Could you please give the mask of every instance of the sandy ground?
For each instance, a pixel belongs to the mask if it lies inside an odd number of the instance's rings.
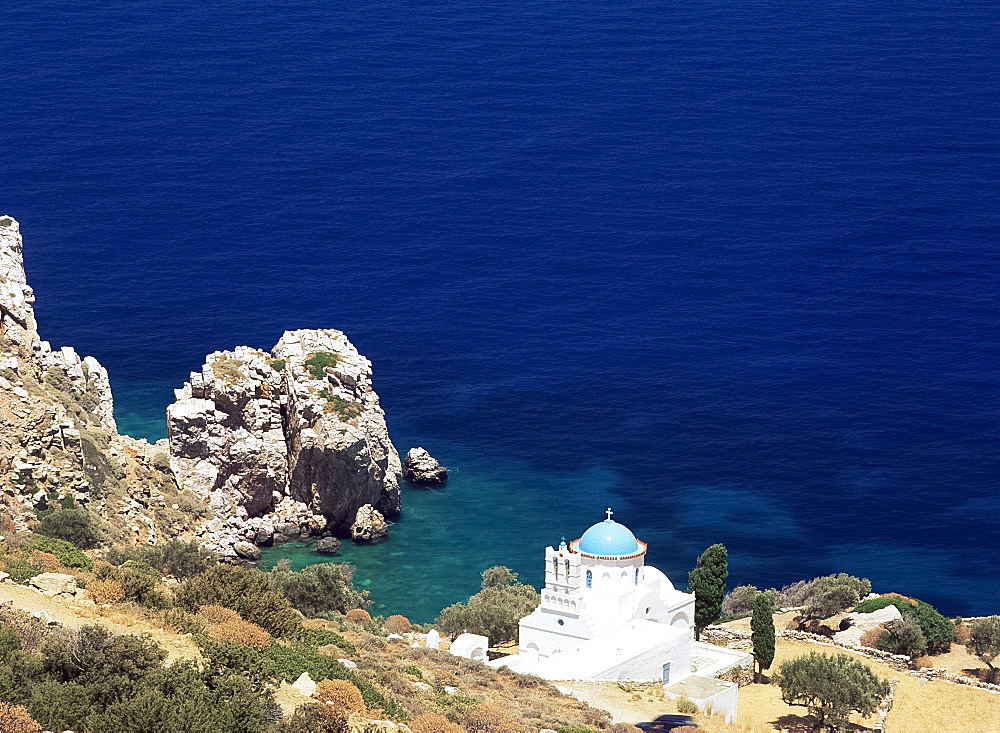
[[[858,656],[884,678],[898,677],[894,707],[887,720],[887,733],[1000,733],[1000,695],[974,688],[939,681],[927,682]],[[728,726],[719,718],[695,715],[700,725],[707,733],[803,733],[812,730],[813,721],[807,717],[805,708],[788,706],[781,699],[778,687],[770,684],[753,684],[740,689],[737,723]],[[656,685],[623,688],[615,683],[558,683],[558,688],[595,706],[608,710],[615,721],[636,722],[650,719],[660,714],[676,712],[676,703],[666,699]],[[776,643],[775,670],[784,660],[815,651],[831,653],[830,647],[780,639]],[[855,716],[856,731],[871,730],[876,722],[875,716],[865,719]],[[957,664],[963,664],[961,654],[957,651],[951,655]]]
[[[120,634],[148,634],[167,651],[169,662],[180,660],[192,660],[200,658],[198,647],[190,637],[168,632],[153,626],[143,618],[131,618],[121,614],[114,620],[101,616],[96,609],[77,606],[71,602],[48,597],[32,588],[10,583],[0,583],[0,602],[12,601],[15,607],[30,611],[46,611],[52,619],[67,628],[78,628],[85,625],[96,624]]]

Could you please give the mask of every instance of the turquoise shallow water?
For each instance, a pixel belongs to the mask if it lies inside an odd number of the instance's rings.
[[[289,558],[295,571],[315,562],[349,562],[356,567],[355,586],[371,591],[373,614],[401,613],[416,622],[432,621],[443,606],[465,599],[479,589],[481,571],[491,565],[507,565],[519,573],[522,580],[537,586],[541,585],[544,546],[558,543],[563,533],[571,540],[605,515],[593,508],[614,505],[618,476],[608,469],[591,469],[576,473],[541,473],[519,464],[475,456],[457,446],[443,446],[435,452],[440,460],[453,466],[448,484],[442,489],[426,489],[403,484],[403,516],[391,526],[388,539],[363,545],[344,540],[336,556],[318,554],[314,549],[315,540],[298,541],[263,549],[261,569],[271,569],[281,558]]]

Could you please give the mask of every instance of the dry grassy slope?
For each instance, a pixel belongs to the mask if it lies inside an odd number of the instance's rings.
[[[0,351],[17,356],[17,368],[0,368],[0,424],[0,534],[27,530],[34,520],[37,497],[45,495],[54,499],[71,496],[95,517],[115,544],[141,544],[164,541],[192,529],[210,511],[202,502],[180,493],[170,472],[156,469],[154,457],[165,449],[106,430],[95,413],[96,397],[76,388],[55,369],[44,371],[34,357],[8,341],[0,344]]]

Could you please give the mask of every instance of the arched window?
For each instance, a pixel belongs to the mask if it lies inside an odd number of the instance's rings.
[[[559,564],[557,558],[553,558],[553,564],[554,578],[557,582],[559,578],[558,574],[559,570]]]
[[[586,575],[586,587],[591,589],[592,585],[592,572],[591,570],[587,570]]]
[[[635,585],[638,585],[639,579],[639,570],[637,567],[635,570],[635,582],[634,580]]]
[[[565,577],[567,582],[569,581],[570,571],[570,563],[569,559],[565,559]]]

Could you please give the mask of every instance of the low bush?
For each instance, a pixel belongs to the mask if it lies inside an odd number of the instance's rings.
[[[395,614],[388,617],[383,627],[390,633],[402,634],[408,633],[412,630],[412,626],[409,620],[404,616],[397,614]]]
[[[179,586],[175,595],[177,603],[191,612],[196,612],[201,606],[218,605],[234,610],[245,620],[256,624],[275,637],[285,637],[293,635],[301,629],[300,619],[286,597],[273,586],[271,576],[256,569],[229,565],[214,565],[201,574],[189,579]]]
[[[679,713],[688,714],[694,714],[699,712],[699,709],[696,703],[689,699],[681,697],[677,702],[677,709]]]
[[[352,585],[354,567],[345,563],[321,563],[305,567],[300,573],[283,568],[275,568],[270,574],[274,585],[281,590],[292,606],[307,616],[312,617],[331,612],[345,613],[353,609],[367,608],[370,604],[367,591],[358,591]]]
[[[451,721],[443,715],[432,713],[425,713],[414,718],[408,725],[412,733],[463,733],[462,728],[457,724]]]
[[[854,611],[858,613],[871,613],[878,610],[881,610],[891,605],[897,607],[901,613],[906,613],[910,611],[915,604],[907,599],[895,596],[881,596],[877,598],[874,598],[863,601],[856,606]]]
[[[31,540],[31,547],[36,550],[53,554],[62,566],[79,568],[90,571],[94,566],[93,561],[69,541],[39,534],[33,534]]]
[[[749,585],[742,585],[734,588],[724,596],[722,604],[722,614],[727,617],[736,617],[748,615],[752,612],[754,599],[759,591],[755,586]]]
[[[159,573],[148,565],[139,561],[130,561],[125,566],[116,567],[107,563],[101,563],[96,566],[96,574],[97,580],[111,580],[118,584],[122,589],[125,601],[130,601],[151,609],[165,609],[170,605],[165,596],[157,589],[160,578]]]
[[[526,727],[513,720],[501,710],[489,705],[482,704],[471,707],[466,714],[462,724],[468,733],[526,733]]]
[[[39,567],[45,572],[56,572],[60,567],[59,559],[54,554],[35,549],[30,552],[30,562]]]
[[[315,352],[305,359],[304,364],[311,376],[315,379],[321,380],[326,378],[325,372],[325,368],[335,366],[338,362],[338,358],[337,354],[329,352]]]
[[[346,713],[360,713],[365,711],[366,707],[360,690],[349,681],[340,679],[328,679],[319,681],[314,697],[319,701],[331,705],[337,710]]]
[[[0,733],[41,733],[42,727],[30,714],[27,708],[23,706],[0,701]]]
[[[88,512],[83,509],[61,509],[40,519],[36,531],[39,534],[67,541],[77,548],[90,549],[101,543],[101,535]]]
[[[109,579],[95,580],[88,583],[87,592],[89,596],[96,604],[101,605],[120,603],[125,600],[125,595],[123,587],[118,581],[108,578]]]
[[[347,733],[348,729],[347,719],[343,714],[324,704],[318,703],[309,703],[298,707],[289,719],[281,722],[275,729],[275,733]]]
[[[860,638],[860,642],[861,646],[871,648],[877,648],[877,643],[882,633],[886,631],[885,627],[880,625],[868,630],[864,632]]]
[[[132,562],[140,562],[158,570],[161,575],[169,575],[182,580],[199,575],[217,562],[215,556],[195,542],[190,542],[174,539],[162,545],[130,548],[115,548],[108,552],[107,559],[113,565],[119,566]]]
[[[855,612],[868,613],[885,608],[891,605],[897,607],[904,618],[911,617],[915,619],[925,640],[927,652],[931,654],[943,653],[948,651],[956,633],[954,624],[925,602],[896,595],[886,595],[862,602],[855,607]]]
[[[335,679],[347,680],[358,688],[366,705],[373,710],[381,710],[394,719],[405,719],[407,714],[404,708],[397,702],[381,693],[371,682],[347,668],[334,658],[321,654],[313,647],[295,643],[275,643],[267,650],[256,650],[226,641],[215,641],[205,637],[197,637],[204,657],[209,660],[209,665],[214,674],[227,673],[243,674],[259,682],[270,680],[293,682],[304,672],[308,672],[312,680]]]
[[[348,641],[338,633],[324,629],[308,628],[302,627],[288,638],[292,640],[312,646],[317,647],[323,647],[332,645],[349,654],[355,654],[357,651],[355,645]]]
[[[917,620],[911,615],[904,615],[901,619],[890,621],[885,624],[885,630],[876,641],[876,648],[895,654],[909,656],[912,660],[918,657],[927,649],[927,641]]]
[[[19,583],[23,582],[30,578],[43,572],[42,568],[26,558],[22,556],[13,556],[5,559],[4,564],[4,569],[10,576],[13,581]]]
[[[371,621],[371,616],[366,610],[359,608],[354,608],[346,611],[346,618],[348,622],[359,624],[364,624]]]

